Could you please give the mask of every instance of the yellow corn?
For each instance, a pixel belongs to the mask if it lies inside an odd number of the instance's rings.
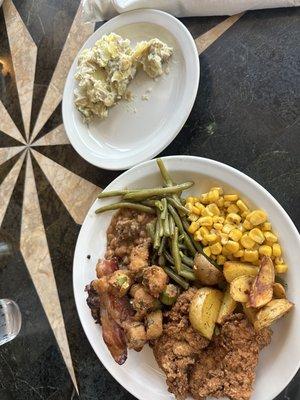
[[[228,252],[232,254],[236,253],[239,249],[239,243],[231,240],[229,240],[225,246],[226,250],[228,250]]]
[[[200,232],[200,230],[197,230],[194,234],[194,240],[197,241],[202,241],[203,237]]]
[[[204,247],[203,250],[204,254],[208,257],[212,256],[211,255],[211,252],[210,247]]]
[[[281,256],[279,257],[275,257],[275,263],[278,264],[283,264],[284,262],[283,258]]]
[[[244,233],[240,240],[241,245],[246,249],[250,249],[253,248],[253,247],[255,243],[253,239],[252,240],[246,232],[245,235]]]
[[[222,247],[220,243],[218,242],[213,244],[210,247],[211,253],[215,255],[217,255],[221,254],[222,250]]]
[[[263,255],[271,257],[272,255],[272,248],[270,246],[266,245],[261,245],[263,246],[260,246],[258,250],[260,255]]]
[[[220,197],[219,192],[217,189],[212,189],[214,190],[210,190],[208,194],[208,198],[210,203],[215,203],[219,198]]]
[[[242,215],[243,220],[244,218],[245,220],[250,213],[249,209],[248,211],[246,211],[242,212],[241,217]]]
[[[192,205],[190,211],[195,214],[199,216],[201,213],[201,211],[197,208],[199,207],[193,206]]]
[[[222,197],[220,197],[217,201],[216,203],[218,207],[222,208],[224,205],[224,198]]]
[[[235,204],[231,204],[227,209],[227,212],[230,213],[235,213],[235,214],[239,213],[239,209]]]
[[[228,234],[222,232],[220,233],[221,243],[222,245],[226,245],[229,239],[228,238]]]
[[[266,231],[264,234],[266,240],[270,243],[276,243],[278,239],[277,236],[272,233],[273,232]]]
[[[240,258],[244,256],[244,250],[241,249],[239,250],[235,253],[233,255],[235,256],[233,257]]]
[[[280,257],[282,253],[281,247],[278,243],[274,243],[272,249],[273,249],[273,253],[274,257]]]
[[[223,246],[222,251],[222,255],[226,257],[228,260],[228,257],[232,254],[225,248],[227,247]]]
[[[192,203],[186,202],[185,207],[191,212],[193,205]]]
[[[205,193],[200,196],[200,201],[204,204],[209,204],[209,197],[208,193]]]
[[[194,197],[189,196],[186,200],[186,203],[194,205]]]
[[[205,207],[202,203],[199,202],[195,202],[195,208],[196,206],[199,211],[201,215],[202,210],[206,208]]]
[[[246,218],[243,223],[243,227],[247,230],[251,230],[253,227],[253,226]]]
[[[213,226],[216,230],[220,231],[218,230],[222,230],[223,226],[223,224],[221,223],[217,223],[217,222],[213,224]]]
[[[219,216],[220,214],[220,210],[216,204],[217,203],[212,203],[210,204],[205,208],[209,209],[210,212],[215,216]]]
[[[224,201],[224,207],[227,208],[231,206],[232,204],[232,202],[230,201]]]
[[[247,220],[250,221],[251,224],[255,226],[263,223],[266,222],[267,218],[267,214],[262,210],[254,210],[247,216]]]
[[[248,262],[253,262],[258,260],[258,251],[256,250],[247,250],[247,248],[244,252],[244,260]]]
[[[226,218],[226,221],[232,224],[239,224],[241,221],[241,216],[235,213],[229,213]]]
[[[201,241],[203,246],[208,246],[209,243],[203,238]]]
[[[222,223],[224,223],[225,220],[224,217],[219,216],[215,215],[213,217],[213,222]]]
[[[235,228],[235,226],[230,224],[225,224],[223,227],[222,232],[225,232],[223,233],[229,234],[229,232]]]
[[[196,220],[200,217],[198,215],[191,213],[190,215],[189,213],[188,219],[193,222],[198,221]]]
[[[226,257],[222,255],[218,255],[217,258],[217,262],[219,265],[223,265],[226,261]]]
[[[226,201],[230,201],[234,202],[238,200],[238,195],[236,194],[227,194],[229,195],[224,195],[224,200]]]
[[[207,235],[203,238],[210,243],[213,243],[217,241],[218,240],[218,236],[216,234],[212,233],[211,233]]]
[[[212,217],[214,215],[209,209],[207,205],[203,210],[202,208],[201,215],[204,217],[208,216]]]
[[[193,234],[198,230],[200,226],[200,222],[199,219],[198,220],[191,223],[188,229],[189,232]]]
[[[240,200],[237,200],[236,204],[241,211],[244,212],[248,211],[248,207],[246,205],[243,201],[239,199]]]
[[[203,226],[201,227],[200,227],[199,231],[202,236],[203,237],[204,237],[209,234],[209,230],[205,227]]]
[[[211,216],[203,216],[205,217],[200,217],[199,220],[198,220],[201,226],[211,226],[213,225],[213,221]]]
[[[271,231],[272,227],[270,222],[264,222],[261,226],[261,230],[264,231]]]
[[[258,228],[253,228],[249,233],[249,237],[252,239],[257,243],[262,244],[264,242],[265,238],[263,232]]]
[[[233,240],[234,241],[238,242],[241,238],[242,236],[242,232],[238,229],[236,228],[232,230],[229,234],[229,238]]]
[[[223,189],[220,187],[212,187],[210,190],[210,191],[217,190],[220,196],[221,195],[223,194]]]
[[[275,264],[275,272],[278,274],[282,274],[287,272],[288,268],[287,264]]]

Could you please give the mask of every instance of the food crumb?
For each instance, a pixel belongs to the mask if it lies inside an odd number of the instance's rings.
[[[148,101],[149,100],[149,96],[147,94],[143,94],[141,97],[142,100],[144,101]]]
[[[132,92],[128,90],[127,92],[126,90],[125,97],[124,95],[125,100],[129,102],[133,101],[135,97],[133,93]]]
[[[91,259],[91,255],[87,255],[87,259],[90,260]]]

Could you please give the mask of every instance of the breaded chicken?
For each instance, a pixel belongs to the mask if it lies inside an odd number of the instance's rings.
[[[233,400],[246,400],[250,399],[255,378],[255,371],[258,361],[259,351],[270,343],[271,337],[271,331],[267,329],[256,332],[243,314],[235,314],[229,317],[221,328],[220,334],[214,337],[208,347],[200,353],[197,361],[191,371],[189,382],[191,395],[197,400],[201,400],[209,396],[216,397],[228,397]]]
[[[160,367],[166,373],[168,387],[170,392],[175,394],[178,399],[184,399],[188,394],[188,380],[189,368],[193,365],[198,354],[207,346],[209,342],[191,327],[188,316],[189,306],[190,302],[197,289],[192,288],[180,295],[176,303],[170,311],[164,314],[164,318],[163,335],[155,341],[153,347],[154,355]]]

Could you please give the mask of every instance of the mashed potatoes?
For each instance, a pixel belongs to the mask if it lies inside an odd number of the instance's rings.
[[[114,33],[108,35],[105,35],[95,43],[94,47],[83,50],[79,57],[75,78],[78,82],[78,86],[75,90],[75,105],[82,115],[85,121],[89,122],[95,115],[101,119],[108,117],[108,109],[113,106],[121,99],[125,97],[127,87],[130,82],[135,76],[139,65],[143,66],[143,70],[153,79],[163,74],[163,64],[168,61],[174,50],[156,38],[138,43],[134,49],[131,48],[129,40],[124,38]]]

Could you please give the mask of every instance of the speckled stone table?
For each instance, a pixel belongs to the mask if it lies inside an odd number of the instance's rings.
[[[16,339],[0,348],[0,400],[62,400],[66,399],[109,400],[134,399],[107,372],[95,355],[84,334],[77,315],[72,292],[72,259],[77,236],[86,212],[99,190],[107,185],[120,173],[100,170],[90,165],[78,156],[69,143],[62,124],[61,101],[65,78],[71,63],[79,48],[96,27],[92,24],[83,24],[79,0],[5,0],[0,16],[0,249],[3,243],[11,246],[10,255],[0,256],[0,298],[12,298],[19,304],[23,318],[22,330]],[[299,229],[300,225],[300,120],[299,116],[300,102],[300,9],[293,8],[249,12],[235,17],[187,18],[182,20],[194,37],[198,48],[201,66],[201,78],[196,102],[186,123],[177,137],[161,155],[184,154],[202,156],[221,161],[239,169],[255,179],[271,192],[284,207]],[[300,373],[277,399],[295,400],[300,398]]]

